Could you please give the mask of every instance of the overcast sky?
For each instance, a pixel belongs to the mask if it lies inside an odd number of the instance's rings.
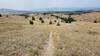
[[[31,10],[35,8],[52,8],[59,7],[63,8],[62,7],[66,8],[70,8],[77,7],[75,8],[79,7],[77,8],[88,7],[95,7],[99,8],[100,6],[100,0],[0,0],[0,8],[4,8],[13,9],[26,10]]]

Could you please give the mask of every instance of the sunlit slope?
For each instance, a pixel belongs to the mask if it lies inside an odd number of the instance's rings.
[[[37,22],[37,23],[32,25],[32,24],[29,23],[30,17],[27,19],[25,17],[19,16],[8,16],[10,17],[2,16],[4,17],[0,17],[0,55],[5,56],[36,56],[34,55],[38,56],[42,56],[46,53],[46,49],[48,51],[52,51],[53,53],[53,54],[51,53],[51,55],[57,56],[99,56],[100,54],[99,55],[100,49],[100,44],[99,46],[100,40],[100,23],[95,23],[85,22],[81,21],[83,22],[75,22],[68,24],[70,23],[65,23],[59,22],[61,23],[60,26],[58,26],[55,24],[49,24],[48,22],[51,20],[55,20],[54,16],[53,19],[48,19],[47,17],[51,18],[49,17],[51,16],[47,16],[45,20],[44,18],[46,17],[43,18],[45,22],[46,23],[42,23],[40,22],[38,17],[36,16],[34,17],[38,18],[33,22]],[[50,55],[50,54],[49,52],[47,55]],[[53,32],[52,33],[52,34],[49,33]],[[51,34],[51,38],[50,36]],[[52,48],[53,47],[55,48]],[[53,50],[50,50],[51,49]]]

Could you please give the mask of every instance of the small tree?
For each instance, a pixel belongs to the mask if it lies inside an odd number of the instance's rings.
[[[68,18],[67,22],[68,20],[68,23],[74,22],[72,21],[77,21],[72,18]]]
[[[44,20],[41,20],[41,23],[44,23]]]
[[[0,16],[1,17],[2,17],[1,13]]]
[[[51,16],[54,16],[52,13]]]
[[[32,20],[35,20],[35,17],[32,17]]]
[[[28,18],[30,16],[25,16],[25,18]]]
[[[6,17],[9,17],[7,14]]]
[[[66,19],[66,23],[70,23],[74,21],[77,21],[75,20],[71,17],[71,14],[69,14],[69,16],[67,20]]]
[[[41,16],[39,19],[39,20],[43,20]]]
[[[46,15],[48,13],[43,13],[43,15]]]
[[[57,22],[55,19],[54,22]]]
[[[60,23],[58,21],[57,26],[60,26]]]
[[[34,24],[33,21],[30,20],[29,22],[32,26]]]
[[[58,16],[54,16],[58,19],[60,17]]]
[[[94,19],[94,23],[97,23],[96,19],[95,21]]]
[[[52,24],[52,21],[50,21],[49,24]]]

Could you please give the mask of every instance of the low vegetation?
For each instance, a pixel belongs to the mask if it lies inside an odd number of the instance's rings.
[[[66,22],[67,23],[75,22],[76,20],[71,17],[71,15],[70,13],[68,18],[66,18],[54,15],[50,15],[56,17],[58,20],[58,18],[61,19],[61,20]]]
[[[39,20],[43,20],[41,16],[39,19]]]
[[[96,31],[92,30],[88,30],[88,32],[87,33],[91,35],[97,35],[100,34]]]
[[[49,25],[53,24],[51,20],[50,20],[49,24],[51,24]]]
[[[6,17],[9,17],[9,15],[6,15]]]
[[[2,17],[1,13],[0,16],[1,17]]]
[[[60,23],[58,21],[57,26],[60,26]]]
[[[44,20],[41,20],[41,23],[45,23]]]
[[[94,23],[97,23],[96,19],[95,21],[94,19]]]
[[[18,16],[25,16],[23,17],[28,18],[30,16],[26,14],[21,14]]]
[[[32,26],[34,23],[34,22],[30,20],[29,22]]]
[[[35,17],[32,17],[32,20],[35,20]]]
[[[67,18],[66,23],[69,23],[77,21],[73,19],[74,18],[68,17],[68,20]]]
[[[54,22],[57,22],[57,20],[54,20]]]

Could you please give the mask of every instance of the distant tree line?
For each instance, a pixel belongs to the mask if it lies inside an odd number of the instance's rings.
[[[58,18],[61,19],[61,20],[66,22],[67,23],[75,22],[76,20],[70,16],[73,14],[67,14],[69,15],[68,18],[61,17],[56,15],[50,15],[56,17],[58,20]]]

